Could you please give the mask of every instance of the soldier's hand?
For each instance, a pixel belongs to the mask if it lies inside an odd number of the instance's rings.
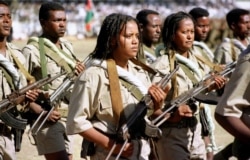
[[[56,122],[61,118],[61,116],[59,112],[55,110],[53,110],[50,114],[47,120],[49,121]]]
[[[167,120],[173,123],[177,123],[178,122],[184,117],[191,117],[193,116],[193,112],[192,110],[188,105],[184,104],[182,105],[180,105],[175,112],[171,114],[171,117]]]
[[[85,67],[81,62],[76,62],[75,70],[74,71],[75,75],[77,75],[77,76],[84,71]]]
[[[123,157],[127,158],[131,156],[132,156],[134,148],[133,143],[127,143],[125,146],[125,147],[121,155]],[[117,155],[120,151],[122,147],[123,144],[117,144],[117,145],[114,151],[114,155]]]
[[[154,105],[154,110],[162,109],[161,108],[162,106],[169,90],[170,88],[170,86],[168,86],[163,90],[158,86],[154,84],[152,85],[151,86],[148,91],[152,98]]]
[[[39,95],[40,92],[41,94],[41,90],[37,89],[32,89],[34,90],[28,90],[25,94],[26,97],[28,101],[32,102],[36,101]]]

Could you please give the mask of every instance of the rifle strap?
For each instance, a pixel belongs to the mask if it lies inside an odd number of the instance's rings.
[[[14,90],[15,90],[15,88],[12,77],[11,76],[6,70],[4,67],[0,66],[0,68],[2,71],[7,81],[10,86],[11,89]]]
[[[116,64],[114,60],[112,59],[108,59],[107,62],[107,70],[109,79],[110,87],[110,93],[112,106],[113,110],[113,114],[116,122],[117,122],[117,125],[115,126],[119,127],[120,118],[123,108],[121,93],[121,92],[118,75],[116,67]],[[123,117],[125,117],[124,115]]]
[[[234,48],[235,45],[234,44],[232,39],[230,39],[231,46],[232,60],[235,61],[236,61],[236,52]]]
[[[123,86],[126,87],[129,92],[132,93],[132,94],[139,102],[143,97],[143,95],[139,89],[134,85],[126,81],[121,78],[120,79],[120,80]]]
[[[193,84],[197,84],[199,82],[195,77],[194,75],[188,67],[181,63],[180,62],[180,66],[185,73],[188,77],[193,83]]]
[[[10,48],[8,43],[6,43],[8,48],[8,50],[10,53],[14,61],[20,70],[24,75],[30,84],[31,83],[32,83],[36,81],[34,77],[27,71],[28,70],[24,68],[24,67],[18,59],[14,54]]]
[[[138,59],[133,58],[131,59],[130,59],[133,63],[139,66],[140,66],[145,70],[150,73],[154,75],[158,72],[154,70],[154,69],[147,65],[138,60]]]
[[[75,63],[75,59],[74,61],[71,57],[69,60],[68,56],[65,56],[53,43],[46,39],[41,37],[40,38],[32,37],[28,40],[28,44],[31,44],[37,47],[40,51],[41,53],[41,47],[44,48],[44,54],[45,54],[54,61],[55,61],[58,66],[60,66],[69,73],[71,73],[73,70]],[[41,42],[38,41],[42,40],[41,41]]]
[[[42,72],[42,76],[43,78],[47,76],[47,69],[46,64],[45,53],[44,42],[43,38],[39,38],[39,44],[40,56],[41,68]],[[46,91],[48,90],[48,86],[47,83],[44,87],[44,90]]]
[[[195,56],[196,58],[203,63],[210,67],[210,69],[214,70],[218,72],[222,71],[222,69],[223,68],[219,67],[219,65],[213,63],[209,60],[208,59],[203,57],[204,56],[196,55]]]
[[[171,88],[173,89],[170,89],[174,91],[172,91],[173,93],[173,94],[171,98],[172,99],[177,97],[178,93],[177,78],[177,74],[174,74],[171,79],[171,83],[172,87]],[[175,52],[173,50],[169,50],[170,54],[169,55],[170,71],[170,72],[174,70],[175,68],[176,61]]]

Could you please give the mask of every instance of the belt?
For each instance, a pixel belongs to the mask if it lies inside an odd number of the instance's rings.
[[[170,128],[192,128],[196,126],[198,122],[197,118],[196,117],[192,117],[190,118],[184,118],[180,121],[176,123],[167,122],[163,123],[161,127]]]

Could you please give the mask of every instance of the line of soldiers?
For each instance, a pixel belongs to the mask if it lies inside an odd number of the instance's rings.
[[[234,9],[227,14],[227,20],[229,27],[233,32],[234,38],[226,38],[214,54],[203,41],[207,38],[210,26],[209,15],[207,11],[201,8],[194,8],[189,13],[181,12],[174,13],[168,16],[162,24],[159,12],[148,10],[141,10],[136,17],[117,13],[110,14],[104,20],[94,50],[88,56],[89,61],[80,62],[74,54],[71,43],[62,38],[66,30],[66,17],[65,10],[60,4],[53,2],[47,2],[42,4],[39,11],[39,19],[42,29],[42,36],[29,38],[27,44],[21,51],[6,41],[11,29],[11,16],[8,4],[0,0],[0,41],[1,100],[5,99],[14,91],[19,89],[35,80],[37,81],[49,75],[54,76],[60,73],[68,73],[47,84],[41,89],[33,89],[26,92],[25,106],[16,109],[33,125],[39,116],[44,117],[45,123],[41,120],[37,121],[42,126],[33,134],[39,155],[43,155],[48,160],[66,160],[73,159],[73,146],[72,135],[79,134],[84,138],[82,148],[82,158],[97,159],[154,159],[212,159],[217,157],[212,154],[218,151],[214,136],[214,126],[209,105],[205,102],[197,102],[191,99],[184,103],[180,104],[164,116],[164,122],[157,127],[161,137],[151,137],[144,133],[146,121],[152,121],[163,114],[171,102],[194,88],[199,84],[207,86],[203,93],[218,93],[224,97],[216,109],[216,120],[239,140],[235,143],[230,156],[239,156],[249,157],[243,148],[241,133],[237,132],[238,128],[224,126],[231,124],[245,112],[245,106],[249,106],[244,93],[234,85],[230,78],[231,85],[242,92],[242,100],[234,101],[232,95],[238,95],[239,91],[236,93],[228,91],[222,94],[229,77],[217,74],[226,69],[229,63],[237,60],[241,53],[241,61],[248,62],[250,25],[250,15],[248,11],[241,9]],[[0,148],[1,160],[16,159],[10,128],[1,116],[1,135]],[[71,78],[73,73],[77,77],[72,85],[55,104],[47,101],[67,79]],[[175,70],[177,66],[181,66],[171,78],[167,85],[159,85],[162,75],[166,75]],[[141,101],[146,108],[135,121],[131,116],[137,112]],[[122,125],[129,126],[129,131],[119,132]],[[248,132],[245,126],[244,138],[248,138]],[[242,75],[237,75],[232,75],[232,81]],[[225,117],[233,116],[233,120],[225,120]],[[149,97],[151,101],[146,103],[144,97]],[[217,156],[227,159],[223,153]],[[129,123],[131,118],[133,123],[131,129]],[[13,108],[6,112],[14,113]],[[162,43],[156,46],[161,38]],[[248,83],[244,84],[247,90]],[[243,120],[242,125],[247,125]]]

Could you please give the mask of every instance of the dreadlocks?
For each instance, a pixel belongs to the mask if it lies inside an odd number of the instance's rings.
[[[139,24],[137,20],[131,16],[118,13],[113,13],[109,15],[108,15],[103,22],[100,32],[97,38],[97,42],[96,46],[94,50],[91,54],[92,54],[93,58],[102,59],[106,59],[110,57],[113,50],[119,45],[118,42],[119,42],[118,39],[121,32],[124,27],[126,27],[126,23],[130,21],[134,21],[137,23],[138,29],[139,31]],[[139,35],[139,38],[141,42],[141,35]],[[139,49],[139,51],[141,47],[140,45]]]

